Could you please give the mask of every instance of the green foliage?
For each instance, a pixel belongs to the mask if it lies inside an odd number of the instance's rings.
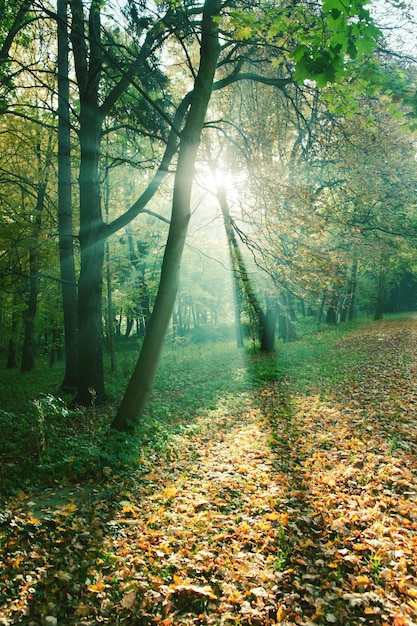
[[[231,14],[231,21],[234,28],[234,35],[237,40],[244,41],[262,37],[281,50],[281,54],[294,64],[294,79],[301,84],[305,79],[315,80],[319,88],[344,77],[347,60],[363,59],[371,55],[381,36],[381,31],[375,26],[368,10],[364,8],[365,0],[351,0],[347,2],[340,0],[324,0],[320,14],[316,5],[309,6],[302,3],[292,6],[290,10],[284,7],[273,6],[263,10],[259,9],[251,12],[235,9]]]
[[[109,475],[118,475],[141,465],[143,458],[155,453],[175,456],[175,435],[187,433],[191,436],[195,431],[193,419],[210,412],[234,411],[237,403],[243,405],[248,396],[266,382],[277,382],[282,393],[291,388],[291,392],[335,386],[342,380],[355,380],[362,364],[370,357],[367,353],[353,351],[342,340],[368,322],[364,320],[328,328],[311,319],[298,322],[299,340],[290,344],[280,344],[276,354],[261,355],[247,351],[238,350],[232,341],[197,345],[173,345],[166,348],[148,409],[139,429],[133,436],[108,430],[115,409],[113,403],[103,407],[92,407],[88,410],[72,409],[61,399],[51,394],[38,393],[50,372],[49,368],[37,373],[37,377],[21,376],[20,391],[20,409],[0,409],[0,479],[3,495],[41,483],[53,483],[60,480],[98,480]],[[108,389],[110,397],[118,401],[130,372],[127,359],[113,376],[113,383]],[[23,404],[24,394],[36,396],[34,402]],[[10,380],[10,372],[2,370],[0,378]],[[135,353],[123,355],[134,364]]]

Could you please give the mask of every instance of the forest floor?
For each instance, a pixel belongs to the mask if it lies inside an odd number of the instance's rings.
[[[0,625],[54,626],[106,624],[115,625],[228,625],[319,624],[390,626],[416,626],[417,622],[417,319],[401,318],[362,326],[354,332],[341,336],[332,350],[333,374],[299,387],[293,379],[273,380],[229,398],[192,422],[161,451],[145,451],[139,468],[127,474],[103,467],[101,481],[82,484],[57,484],[55,488],[21,493],[8,500],[0,521],[1,560],[0,565]]]

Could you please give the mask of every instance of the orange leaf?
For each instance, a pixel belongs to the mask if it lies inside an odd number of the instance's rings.
[[[99,581],[97,582],[92,584],[88,586],[88,590],[95,593],[99,593],[103,591],[105,589],[105,585],[103,581]]]
[[[364,614],[369,615],[375,615],[377,614],[375,610],[374,610],[370,607],[365,607],[364,612]]]

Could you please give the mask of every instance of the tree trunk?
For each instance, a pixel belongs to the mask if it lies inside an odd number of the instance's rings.
[[[69,75],[67,17],[67,0],[57,0],[58,30],[58,227],[61,283],[64,326],[65,372],[61,388],[64,392],[75,391],[78,385],[78,331],[77,308],[77,292],[74,257],[72,213],[71,173],[70,136],[69,93]]]
[[[102,276],[104,261],[105,243],[101,233],[103,226],[98,168],[101,128],[101,120],[98,111],[84,103],[80,117],[80,137],[81,157],[79,178],[80,200],[80,255],[81,259],[78,292],[79,357],[79,381],[76,402],[83,405],[90,405],[93,399],[97,405],[105,401],[102,335]]]
[[[322,295],[318,316],[318,322],[321,323],[323,318],[325,304],[327,295],[326,291],[324,291]]]
[[[153,385],[166,333],[168,329],[178,290],[181,262],[190,216],[191,193],[196,158],[208,104],[210,99],[217,62],[220,49],[218,38],[218,26],[215,19],[221,9],[221,0],[206,0],[204,6],[199,70],[195,81],[193,95],[187,119],[181,135],[179,153],[174,185],[171,220],[167,242],[162,265],[160,281],[156,299],[138,361],[114,420],[111,427],[120,430],[131,430],[138,422],[142,414]]]
[[[275,333],[278,310],[276,301],[271,298],[267,298],[267,308],[264,323],[263,331],[261,340],[260,351],[270,353],[274,351],[275,347]]]
[[[239,290],[235,280],[233,280],[233,296],[234,314],[235,328],[236,344],[239,349],[244,347],[243,333],[241,317],[241,300]]]
[[[6,369],[12,369],[17,368],[17,347],[19,331],[19,323],[20,315],[18,315],[16,306],[18,300],[15,292],[13,295],[13,302],[11,316],[12,314],[11,322],[10,335],[8,343],[7,352],[7,358]]]
[[[278,319],[279,333],[284,342],[296,341],[297,337],[296,329],[292,322],[295,318],[295,313],[286,293],[282,292],[280,297],[279,306]]]
[[[35,220],[29,250],[29,282],[28,305],[24,316],[25,322],[24,338],[21,365],[21,372],[27,372],[33,369],[35,360],[35,340],[34,336],[35,326],[35,321],[37,310],[39,284],[38,267],[40,240],[39,242],[42,220],[42,213],[44,208],[49,166],[50,166],[50,151],[47,152],[45,170],[44,172],[41,163],[41,144],[39,140],[36,147],[37,167],[37,191],[36,204],[34,212]]]
[[[110,357],[111,371],[114,372],[116,367],[116,358],[114,336],[114,318],[113,309],[112,290],[111,267],[109,242],[107,240],[106,245],[106,275],[107,297],[107,324],[108,346]]]
[[[105,401],[102,335],[102,278],[104,259],[103,221],[101,211],[101,203],[99,173],[100,146],[103,115],[99,105],[99,95],[103,55],[103,48],[101,44],[101,0],[92,0],[89,7],[88,24],[88,36],[85,36],[85,23],[83,0],[71,0],[70,5],[72,16],[71,37],[80,102],[79,123],[80,162],[79,173],[79,200],[80,222],[79,234],[80,254],[80,270],[78,286],[78,318],[79,340],[78,371],[78,391],[74,403],[87,406],[93,403],[99,404]]]
[[[39,287],[38,268],[37,259],[38,251],[32,248],[29,252],[29,271],[30,275],[29,280],[28,306],[24,316],[25,325],[21,364],[20,370],[22,373],[30,371],[33,369],[35,362],[35,340],[34,336],[35,320],[37,309],[38,291]]]
[[[155,50],[157,42],[163,40],[166,25],[161,19],[148,33],[134,62],[100,104],[100,97],[104,47],[101,37],[101,20],[102,0],[90,0],[87,20],[85,16],[85,6],[82,0],[71,0],[70,5],[72,16],[71,39],[80,103],[79,123],[80,161],[79,177],[80,229],[79,233],[80,251],[80,271],[78,289],[79,358],[78,369],[79,378],[78,393],[73,403],[87,405],[93,400],[97,405],[105,400],[104,383],[102,333],[102,278],[105,253],[105,239],[136,217],[156,192],[177,149],[176,123],[169,136],[166,150],[160,166],[152,181],[139,199],[128,211],[108,225],[104,224],[101,211],[99,172],[100,141],[103,121],[130,84],[132,79]],[[185,115],[189,98],[185,98],[176,112],[180,119]]]
[[[266,318],[258,299],[254,291],[236,238],[232,220],[230,214],[225,192],[223,188],[217,189],[217,195],[222,213],[232,264],[233,276],[237,292],[244,295],[251,310],[254,314],[258,337],[261,344],[266,323]]]
[[[348,321],[353,321],[355,313],[356,290],[357,288],[357,276],[358,262],[356,258],[351,269],[350,288],[350,300],[348,316]]]
[[[378,281],[377,296],[374,317],[375,321],[383,319],[384,309],[384,303],[385,281],[385,271],[382,265],[379,272]]]
[[[327,324],[334,325],[338,324],[337,323],[337,318],[338,298],[338,294],[335,292],[333,292],[330,303],[327,310],[326,320],[325,320]]]
[[[129,252],[129,258],[136,275],[139,298],[139,306],[140,310],[139,315],[141,318],[141,326],[146,332],[146,327],[151,315],[149,292],[147,287],[145,274],[146,268],[146,255],[148,251],[148,245],[144,243],[142,245],[138,240],[136,243],[136,250],[134,244],[132,230],[129,226],[126,230]]]

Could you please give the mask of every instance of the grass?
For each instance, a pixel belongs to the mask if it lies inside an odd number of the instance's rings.
[[[106,429],[135,357],[131,352],[119,356],[119,369],[111,381],[112,404],[74,413],[50,393],[39,397],[29,413],[12,413],[3,418],[10,435],[8,477],[14,467],[14,486],[22,491],[9,499],[0,515],[3,561],[0,621],[28,624],[46,623],[46,613],[57,623],[76,624],[101,621],[124,624],[229,624],[314,623],[320,625],[411,624],[415,610],[417,525],[414,513],[415,461],[413,454],[415,393],[412,378],[401,373],[406,361],[411,373],[417,362],[412,356],[417,334],[414,319],[381,324],[349,325],[328,329],[305,325],[297,343],[279,346],[274,356],[236,350],[232,343],[167,347],[141,431],[131,438],[109,439]],[[24,450],[33,437],[33,461],[26,453],[24,473],[16,454],[23,432],[28,432]],[[36,479],[52,479],[54,485],[35,489],[35,467],[40,471]]]
[[[141,448],[151,445],[161,449],[169,449],[176,433],[193,427],[193,418],[212,410],[227,411],[228,405],[235,405],[253,389],[268,381],[286,379],[294,390],[303,391],[323,380],[325,387],[343,377],[354,376],[355,366],[365,356],[347,351],[336,356],[335,346],[343,346],[343,337],[354,331],[363,321],[332,327],[320,326],[313,320],[303,321],[298,327],[299,340],[289,344],[279,343],[275,354],[261,355],[249,350],[238,350],[232,340],[218,343],[167,345],[162,358],[154,388],[139,432],[133,437],[115,433],[109,436],[108,427],[137,358],[137,347],[119,351],[116,371],[112,373],[106,363],[106,384],[109,401],[108,406],[92,408],[88,411],[68,411],[65,402],[54,396],[64,373],[62,364],[52,370],[40,361],[34,371],[23,375],[15,370],[0,370],[0,427],[2,432],[0,482],[5,493],[42,481],[50,482],[66,477],[72,479],[101,474],[104,468],[130,467],[140,462]]]

